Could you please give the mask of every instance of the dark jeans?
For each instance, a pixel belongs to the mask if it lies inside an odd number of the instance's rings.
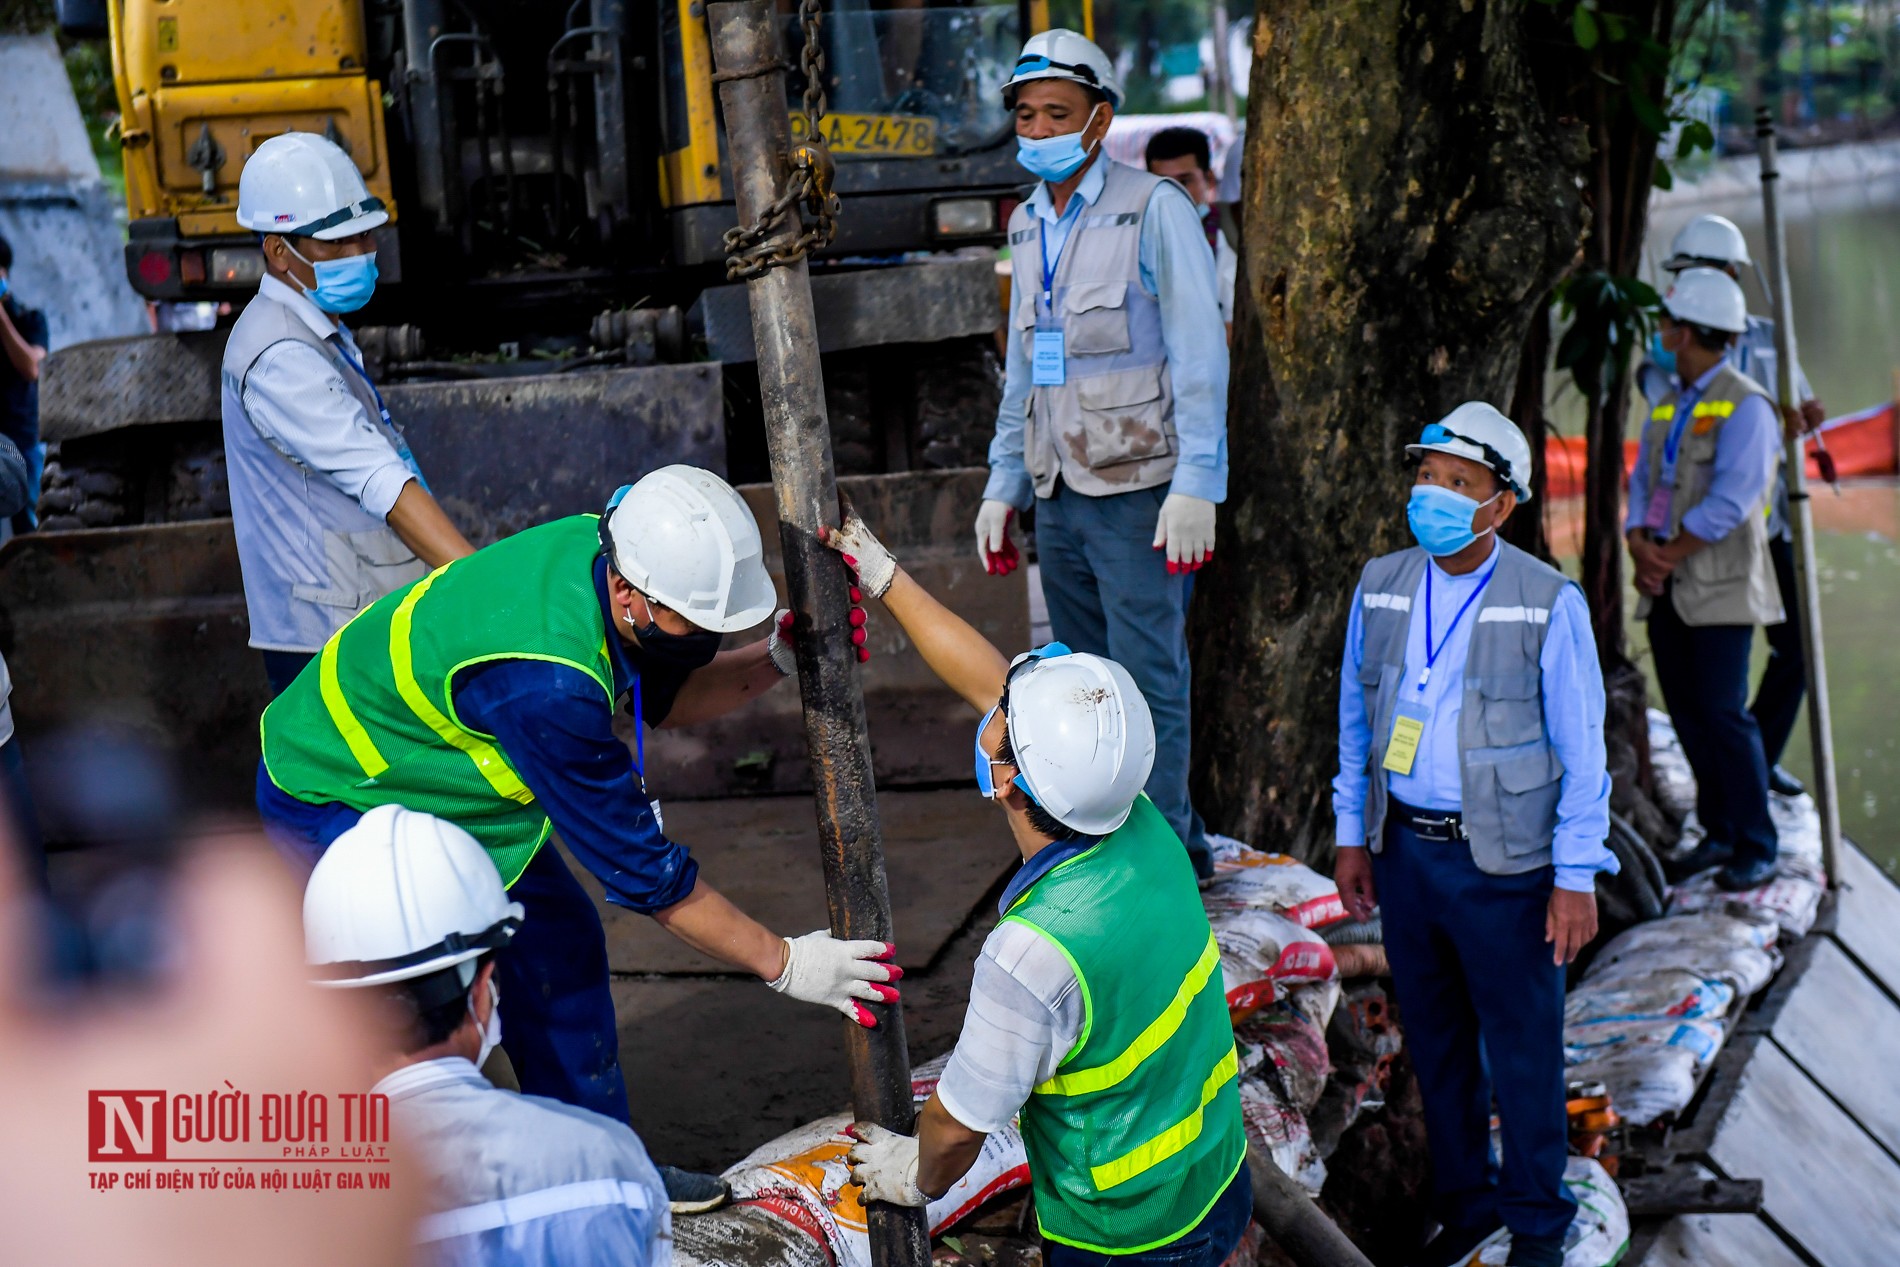
[[[1771,768],[1779,763],[1792,732],[1805,691],[1805,662],[1798,613],[1798,599],[1793,542],[1780,537],[1769,540],[1769,549],[1787,619],[1764,629],[1771,653],[1759,683],[1750,712],[1758,725],[1766,764]]]
[[[265,650],[261,652],[273,699],[281,694],[295,679],[308,664],[316,658],[317,653]]]
[[[1036,501],[1037,550],[1053,636],[1073,650],[1112,658],[1126,668],[1150,706],[1156,737],[1155,759],[1145,791],[1187,847],[1199,873],[1212,873],[1203,825],[1189,798],[1191,670],[1185,637],[1185,619],[1193,574],[1167,574],[1165,553],[1151,547],[1159,510],[1168,486],[1101,497],[1082,496],[1058,482],[1054,496]]]
[[[10,823],[27,879],[34,885],[43,888],[46,882],[46,863],[44,849],[25,774],[17,732],[0,745],[0,780],[4,780],[4,798]]]
[[[1389,819],[1373,864],[1400,1018],[1422,1095],[1438,1218],[1448,1226],[1468,1227],[1500,1218],[1516,1236],[1561,1236],[1571,1224],[1576,1206],[1561,1183],[1568,1150],[1562,1027],[1565,978],[1543,937],[1555,872],[1549,865],[1515,875],[1491,875],[1479,870],[1466,843],[1425,841],[1410,829]],[[1503,1165],[1491,1151],[1490,1121],[1494,1095],[1502,1125]]]
[[[1186,1234],[1162,1246],[1141,1253],[1112,1255],[1081,1249],[1044,1239],[1042,1256],[1045,1267],[1106,1267],[1148,1265],[1155,1267],[1219,1267],[1237,1246],[1252,1216],[1253,1204],[1249,1169],[1245,1164],[1200,1222]]]
[[[1654,601],[1647,623],[1657,681],[1698,785],[1697,812],[1710,840],[1733,846],[1738,864],[1776,858],[1777,836],[1768,808],[1768,769],[1761,732],[1747,706],[1752,625],[1685,625],[1673,605],[1673,588]]]

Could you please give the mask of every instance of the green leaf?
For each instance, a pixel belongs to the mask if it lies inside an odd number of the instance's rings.
[[[1619,43],[1627,38],[1630,28],[1629,19],[1617,14],[1604,12],[1598,15],[1610,42]]]
[[[1652,178],[1652,183],[1656,189],[1668,190],[1673,188],[1673,177],[1668,165],[1662,158],[1658,157],[1655,162]]]
[[[1660,106],[1645,92],[1634,86],[1626,96],[1639,125],[1646,133],[1659,137],[1668,130],[1668,121]]]
[[[1580,5],[1573,12],[1572,20],[1573,32],[1577,45],[1586,52],[1595,48],[1599,40],[1599,32],[1597,20],[1589,10]]]

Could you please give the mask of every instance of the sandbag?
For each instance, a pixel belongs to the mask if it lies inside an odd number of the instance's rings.
[[[1308,928],[1320,928],[1347,918],[1336,883],[1289,856],[1259,851],[1229,837],[1211,835],[1207,838],[1214,858],[1215,877],[1202,890],[1202,902],[1208,911],[1258,909],[1275,911]]]
[[[1567,1160],[1563,1184],[1577,1204],[1577,1213],[1565,1237],[1564,1267],[1611,1267],[1619,1261],[1629,1246],[1630,1222],[1626,1206],[1617,1185],[1594,1159],[1572,1156]],[[1480,1245],[1474,1261],[1487,1267],[1500,1267],[1508,1261],[1510,1240],[1509,1231],[1501,1231]]]
[[[1326,1179],[1326,1167],[1315,1146],[1310,1128],[1303,1114],[1284,1099],[1274,1085],[1257,1077],[1241,1077],[1239,1088],[1244,1131],[1249,1141],[1267,1152],[1283,1172],[1294,1179],[1314,1198],[1318,1197]]]
[[[1295,983],[1334,980],[1338,974],[1331,947],[1317,934],[1285,916],[1263,909],[1209,911],[1209,917],[1219,950],[1224,985],[1230,1012],[1236,1021],[1285,997]]]
[[[1715,869],[1700,873],[1672,889],[1668,911],[1673,915],[1709,911],[1722,911],[1731,904],[1765,913],[1777,922],[1785,939],[1799,939],[1812,928],[1825,887],[1825,876],[1819,864],[1792,854],[1780,857],[1780,874],[1765,886],[1737,893],[1726,892],[1715,883]]]
[[[1823,857],[1820,817],[1814,801],[1809,795],[1787,797],[1771,792],[1769,802],[1771,817],[1777,832],[1779,853],[1784,857],[1799,857],[1819,867]]]
[[[1724,981],[1705,979],[1686,971],[1662,970],[1632,981],[1618,981],[1602,984],[1585,980],[1565,998],[1565,1026],[1620,1021],[1715,1018],[1724,1017],[1735,996],[1735,988]]]
[[[1609,1089],[1614,1107],[1626,1123],[1643,1126],[1679,1115],[1693,1097],[1697,1086],[1697,1057],[1685,1047],[1643,1043],[1611,1049],[1607,1055],[1570,1067],[1566,1077],[1573,1082],[1601,1082]]]
[[[1781,964],[1775,945],[1779,927],[1772,922],[1743,919],[1714,910],[1668,917],[1630,928],[1603,946],[1582,979],[1600,986],[1641,979],[1666,970],[1688,971],[1699,977],[1724,981],[1733,986],[1738,997],[1749,997],[1764,987]]]
[[[1304,1115],[1318,1102],[1332,1068],[1324,1033],[1311,1019],[1283,1003],[1256,1013],[1234,1027],[1243,1078],[1277,1076],[1284,1098]]]
[[[1565,1064],[1576,1065],[1605,1056],[1613,1049],[1638,1044],[1652,1044],[1680,1047],[1691,1052],[1696,1058],[1695,1072],[1698,1077],[1714,1059],[1726,1038],[1726,1027],[1722,1021],[1707,1019],[1613,1022],[1564,1027]]]
[[[1661,710],[1649,709],[1647,715],[1652,766],[1658,799],[1664,808],[1680,818],[1693,812],[1697,792],[1695,779],[1670,717]]]

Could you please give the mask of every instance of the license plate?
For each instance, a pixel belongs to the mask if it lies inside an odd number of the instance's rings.
[[[820,120],[820,127],[828,147],[836,154],[891,156],[926,156],[936,153],[936,119],[925,116],[886,114],[827,114]],[[795,112],[791,117],[791,134],[795,143],[806,136],[806,118]]]

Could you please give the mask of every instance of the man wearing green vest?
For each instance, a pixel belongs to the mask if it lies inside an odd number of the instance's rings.
[[[833,1007],[863,1025],[877,1023],[866,1003],[894,1002],[899,971],[885,942],[840,941],[821,931],[789,941],[764,928],[703,881],[685,848],[667,839],[643,778],[645,727],[687,724],[720,716],[769,689],[795,667],[780,623],[768,640],[721,653],[720,636],[755,626],[772,614],[775,598],[755,520],[738,493],[711,472],[671,465],[616,493],[605,516],[578,515],[527,530],[442,567],[374,603],[328,640],[320,654],[264,712],[257,800],[269,834],[309,865],[367,809],[392,802],[454,822],[481,843],[530,918],[497,979],[509,1002],[506,1047],[523,1090],[628,1120],[603,929],[594,905],[547,841],[551,831],[603,884],[609,901],[648,914],[700,952],[755,973],[783,994]],[[614,707],[624,697],[630,702],[639,760],[613,732]]]
[[[856,516],[848,513],[843,530],[827,536],[902,626],[932,670],[981,714],[973,763],[979,792],[1000,806],[1024,861],[999,903],[1003,915],[976,964],[965,1026],[938,1088],[920,1114],[916,1137],[858,1123],[852,1174],[869,1199],[917,1206],[948,1189],[974,1162],[987,1136],[1018,1117],[1027,1148],[1047,1267],[1119,1262],[1215,1267],[1232,1251],[1252,1214],[1234,1051],[1214,936],[1201,904],[1192,865],[1168,822],[1141,791],[1154,762],[1155,732],[1147,703],[1122,665],[1054,643],[1007,664],[995,647],[910,578]]]

